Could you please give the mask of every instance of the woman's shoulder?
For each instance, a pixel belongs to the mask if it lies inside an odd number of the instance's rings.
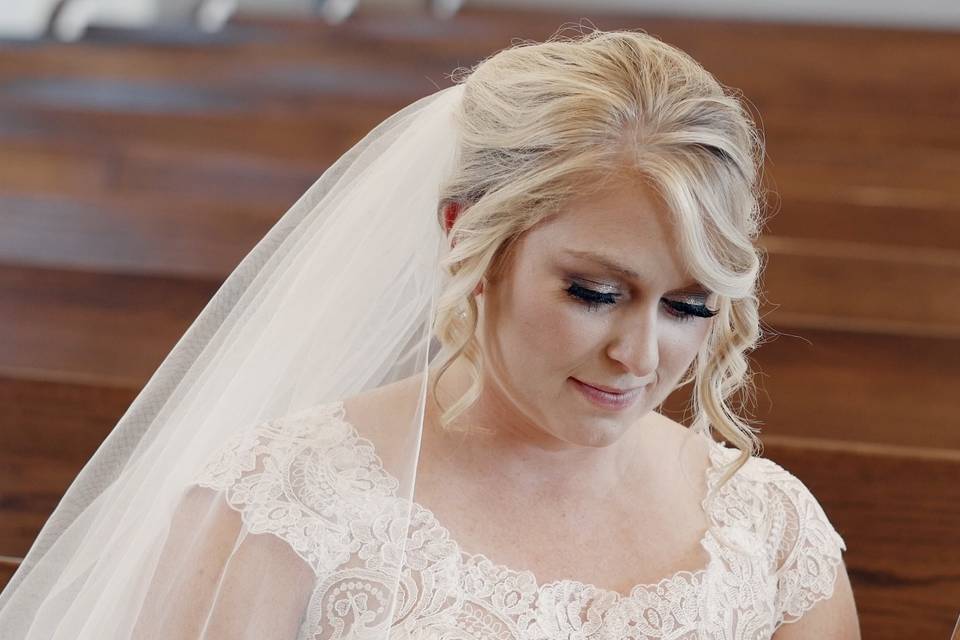
[[[341,534],[376,506],[393,501],[398,482],[383,470],[373,447],[345,420],[342,401],[335,400],[297,410],[276,418],[261,421],[234,434],[209,455],[189,484],[183,503],[220,501],[238,514],[244,528],[252,533],[270,533],[284,541],[320,576],[347,561],[353,551],[353,542]]]
[[[777,542],[783,556],[790,555],[788,550],[796,545],[797,539],[812,534],[816,528],[823,534],[824,541],[840,549],[846,549],[845,544],[830,522],[821,503],[811,490],[799,477],[770,458],[752,454],[732,477],[730,487],[720,487],[720,491],[740,497],[738,508],[742,513],[751,514],[761,521],[756,525],[762,530],[768,532],[773,539],[766,542]],[[742,455],[740,450],[722,442],[712,441],[711,452],[714,480],[713,485],[719,485],[719,476]],[[786,557],[779,557],[777,565],[782,565]]]
[[[207,458],[196,482],[213,489],[224,490],[244,482],[262,481],[265,474],[278,474],[308,451],[321,461],[336,461],[323,469],[328,473],[335,469],[341,475],[366,473],[374,483],[373,488],[394,489],[410,460],[415,458],[409,448],[417,445],[417,438],[409,437],[417,431],[419,378],[412,377],[359,393],[296,409],[282,415],[246,426],[218,446]],[[341,482],[340,487],[350,486]]]
[[[748,477],[755,483],[763,488],[769,506],[767,512],[771,527],[777,534],[777,554],[774,560],[775,567],[782,573],[813,556],[838,562],[842,551],[846,551],[846,543],[833,525],[820,501],[809,487],[796,475],[773,460],[765,457],[752,456],[750,460],[751,468]]]
[[[762,456],[751,456],[726,485],[719,488],[720,496],[713,511],[714,520],[720,525],[744,532],[754,551],[762,553],[766,564],[777,583],[775,606],[777,625],[797,619],[817,602],[831,596],[846,547],[845,541],[833,524],[813,491],[796,475],[773,460]],[[741,455],[739,449],[717,442],[714,456],[716,473],[711,484],[715,485],[724,465],[732,463]]]
[[[281,416],[253,424],[230,437],[208,456],[191,483],[224,493],[229,503],[242,512],[263,506],[260,502],[300,492],[297,498],[317,512],[324,512],[332,505],[352,496],[368,499],[377,496],[389,497],[396,493],[398,481],[384,469],[376,447],[347,420],[344,400],[338,399],[295,410]]]

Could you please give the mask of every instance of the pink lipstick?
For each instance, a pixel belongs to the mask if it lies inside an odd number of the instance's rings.
[[[595,405],[605,409],[620,410],[624,409],[632,405],[636,400],[645,387],[641,387],[621,392],[612,392],[610,387],[606,387],[600,388],[583,382],[574,378],[569,378],[582,394]]]

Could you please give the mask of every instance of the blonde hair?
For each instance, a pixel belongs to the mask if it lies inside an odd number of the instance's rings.
[[[453,79],[465,86],[457,120],[462,136],[458,167],[441,189],[440,210],[450,201],[464,207],[448,235],[452,247],[443,266],[450,277],[439,299],[435,333],[445,350],[432,390],[435,401],[437,380],[458,357],[467,363],[472,383],[464,395],[444,411],[440,421],[445,428],[480,396],[482,359],[477,337],[478,307],[472,292],[482,278],[498,274],[518,237],[559,208],[565,200],[590,188],[600,188],[609,176],[626,174],[645,181],[658,193],[676,219],[683,253],[692,276],[718,294],[718,311],[706,341],[679,386],[693,382],[691,430],[709,435],[711,427],[742,452],[722,476],[719,489],[761,446],[754,429],[727,404],[738,389],[753,399],[746,352],[756,347],[760,336],[757,289],[762,253],[753,245],[760,228],[763,197],[760,186],[764,141],[736,94],[727,94],[711,74],[687,54],[641,31],[591,31],[572,37],[557,35],[542,43],[524,42],[499,52]]]

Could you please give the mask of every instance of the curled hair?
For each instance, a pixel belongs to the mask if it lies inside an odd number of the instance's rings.
[[[462,135],[458,166],[441,189],[440,210],[449,202],[459,203],[463,210],[448,233],[452,247],[443,265],[449,278],[439,299],[435,333],[445,350],[439,369],[440,377],[457,357],[465,360],[472,382],[465,394],[442,413],[441,423],[446,427],[480,396],[482,356],[477,337],[478,307],[472,292],[481,279],[498,273],[519,236],[586,189],[601,188],[611,176],[625,175],[645,181],[663,200],[676,222],[682,251],[692,276],[718,294],[718,310],[706,341],[678,386],[693,383],[691,429],[709,435],[712,428],[741,451],[710,496],[761,448],[756,432],[728,403],[737,390],[752,398],[746,353],[756,347],[760,337],[758,287],[762,254],[755,244],[761,224],[763,139],[736,92],[728,92],[691,56],[641,31],[589,31],[572,37],[554,36],[542,43],[524,42],[499,52],[453,78],[464,85],[463,99],[456,116]]]

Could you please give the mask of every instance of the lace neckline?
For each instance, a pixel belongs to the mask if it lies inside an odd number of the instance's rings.
[[[651,592],[663,593],[667,585],[681,579],[693,583],[706,574],[714,559],[713,548],[716,540],[709,526],[699,541],[699,546],[707,552],[709,558],[706,565],[696,570],[678,570],[654,582],[632,586],[626,595],[617,590],[598,586],[572,578],[562,578],[542,583],[531,569],[517,569],[494,561],[483,553],[465,550],[431,509],[415,500],[403,500],[411,506],[411,511],[427,518],[428,527],[453,546],[460,567],[476,564],[486,565],[499,575],[508,576],[514,580],[525,581],[538,596],[542,596],[547,592],[565,588],[580,592],[590,592],[615,604],[640,598]],[[336,400],[334,404],[334,415],[349,430],[354,442],[369,448],[374,470],[388,478],[394,487],[399,486],[399,481],[386,470],[371,440],[361,435],[354,425],[346,419],[343,400]],[[739,451],[707,437],[709,462],[704,472],[707,483],[707,494],[715,488],[721,470],[720,465]],[[712,524],[717,523],[707,507],[707,496],[700,500],[701,507]]]

